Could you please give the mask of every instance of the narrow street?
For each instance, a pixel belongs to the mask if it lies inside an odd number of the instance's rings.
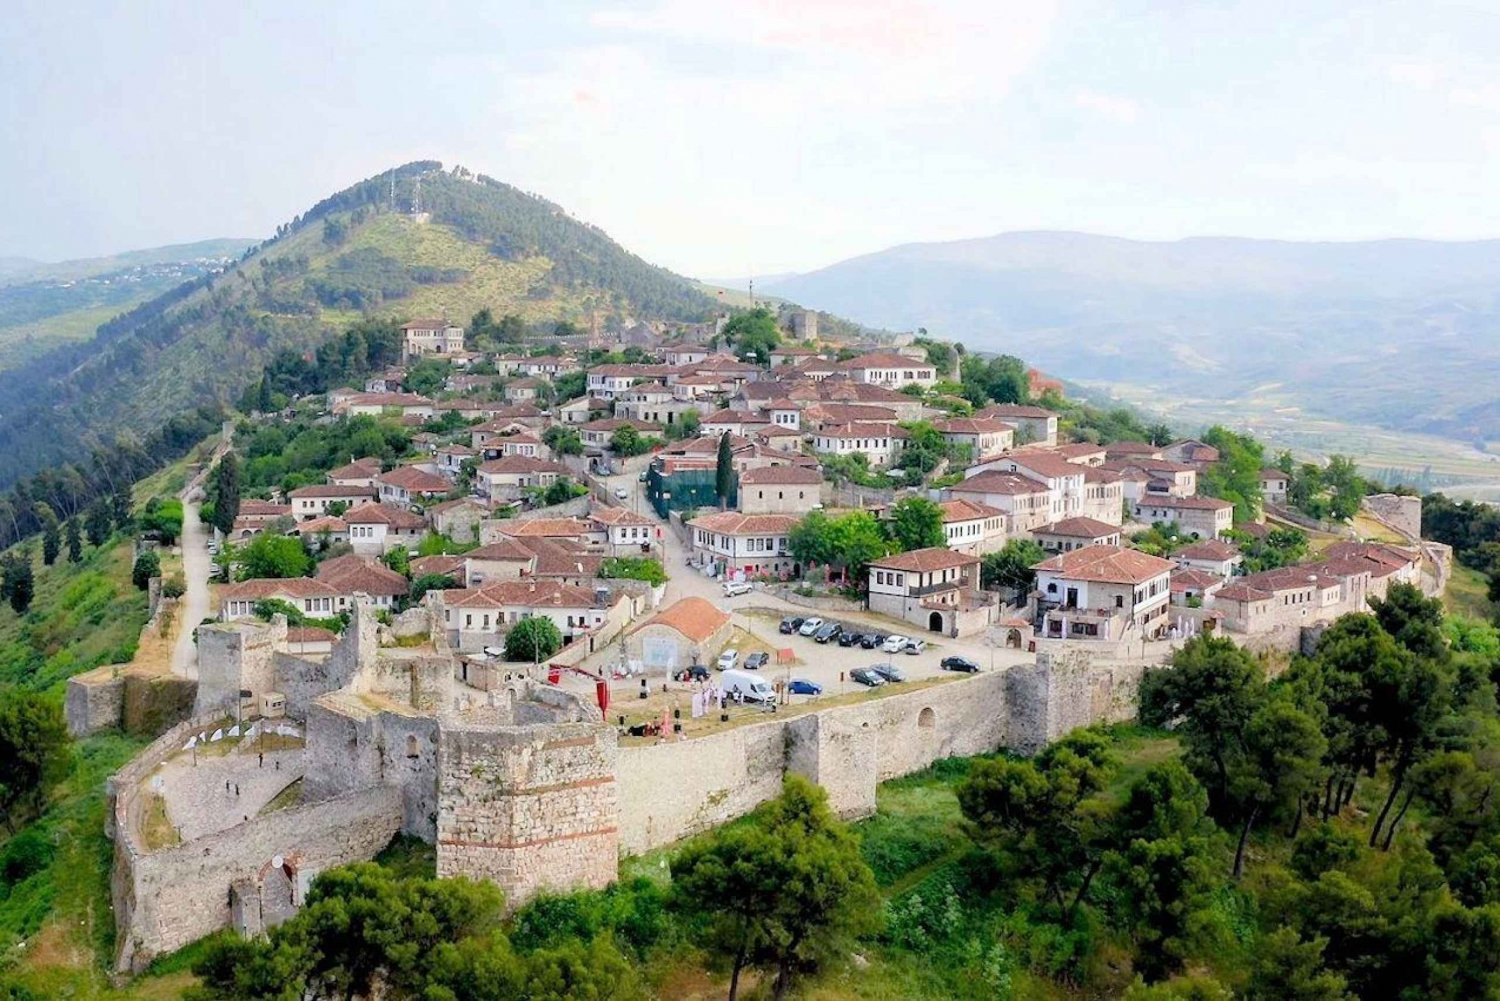
[[[180,540],[185,588],[178,615],[176,642],[173,649],[171,669],[173,674],[187,678],[197,678],[197,653],[193,635],[198,624],[210,614],[209,580],[213,564],[207,550],[207,534],[200,518],[201,487],[194,485],[184,491],[183,526]]]

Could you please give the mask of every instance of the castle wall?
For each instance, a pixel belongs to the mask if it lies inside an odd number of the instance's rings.
[[[69,734],[77,739],[122,725],[125,694],[125,683],[118,666],[101,668],[70,678],[66,690],[64,711]]]
[[[461,875],[491,880],[503,889],[509,906],[515,906],[541,891],[606,886],[616,878],[618,857],[615,730],[592,722],[526,726],[488,726],[457,718],[443,722],[438,745],[437,874],[441,876]]]
[[[198,686],[194,715],[217,710],[235,717],[241,689],[248,689],[256,701],[266,692],[275,690],[275,654],[277,646],[284,646],[287,626],[284,618],[279,616],[270,623],[243,622],[205,625],[197,628],[198,662]]]
[[[116,837],[112,892],[119,934],[116,969],[140,971],[156,956],[170,952],[232,923],[236,908],[246,924],[244,885],[265,886],[279,857],[282,871],[296,875],[293,903],[299,905],[310,877],[328,868],[372,857],[388,843],[401,826],[401,792],[393,787],[376,787],[326,802],[275,812],[183,845],[148,854],[138,851],[127,836]]]

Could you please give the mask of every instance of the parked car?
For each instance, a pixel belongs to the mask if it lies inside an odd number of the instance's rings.
[[[741,670],[729,670],[724,673],[720,680],[720,684],[724,692],[729,696],[744,702],[751,702],[774,705],[776,696],[772,686],[761,677]]]
[[[950,656],[942,659],[939,666],[945,670],[966,673],[978,673],[980,669],[978,664],[971,660],[960,656]]]
[[[721,653],[716,663],[717,669],[721,671],[731,670],[735,667],[738,659],[738,651],[734,648],[728,648]]]
[[[678,682],[699,682],[707,680],[710,676],[708,668],[700,664],[694,664],[678,671],[674,677]]]
[[[859,643],[862,649],[873,649],[883,644],[887,638],[885,634],[878,632],[871,632],[864,635]]]
[[[779,632],[783,634],[791,634],[796,632],[804,622],[803,618],[799,616],[790,616],[782,619],[779,626]]]
[[[483,653],[487,658],[498,659],[504,657],[504,648],[497,646],[486,646],[481,649]]]
[[[878,663],[870,666],[869,670],[873,671],[887,682],[903,682],[907,679],[903,672],[891,663]]]
[[[751,653],[747,656],[744,662],[743,667],[750,670],[757,670],[767,664],[770,656],[765,652],[759,651]]]
[[[849,630],[845,630],[838,636],[838,644],[843,647],[849,647],[858,644],[863,638],[860,632]]]
[[[798,634],[802,636],[812,636],[824,625],[824,621],[818,617],[809,617],[803,621],[798,630]]]
[[[630,495],[628,490],[623,487],[616,487],[613,492],[615,497],[621,500],[628,500]]]
[[[751,593],[754,589],[749,582],[728,582],[723,585],[723,592],[725,596],[731,598]]]
[[[646,483],[648,479],[648,474],[649,470],[642,470],[638,477],[638,482],[642,483]]]
[[[908,639],[904,652],[909,655],[916,655],[925,651],[926,647],[925,641],[919,638]]]
[[[886,683],[885,679],[877,672],[870,668],[854,668],[849,675],[850,679],[859,684],[871,687],[877,687]]]
[[[904,636],[897,634],[893,634],[885,639],[881,646],[882,651],[889,653],[897,653],[902,651],[908,643],[908,639]]]
[[[821,644],[825,644],[832,640],[836,639],[842,631],[842,625],[836,622],[828,622],[821,626],[814,635],[814,641]]]
[[[823,690],[821,685],[805,679],[791,679],[787,690],[792,694],[811,695],[821,695]]]

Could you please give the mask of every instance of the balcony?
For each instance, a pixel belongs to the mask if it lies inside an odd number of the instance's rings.
[[[907,596],[912,597],[924,597],[953,590],[975,590],[973,575],[966,574],[957,579],[934,584],[907,588]]]

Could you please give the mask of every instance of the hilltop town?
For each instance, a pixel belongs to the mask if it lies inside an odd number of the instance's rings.
[[[1216,429],[1201,439],[1100,434],[1098,414],[1063,400],[1061,384],[1010,359],[975,359],[927,337],[863,342],[820,335],[815,313],[761,308],[705,324],[639,324],[611,335],[564,330],[528,344],[478,350],[462,326],[438,317],[389,326],[391,363],[318,395],[285,394],[270,367],[183,498],[184,581],[152,589],[153,609],[185,604],[190,618],[167,672],[90,671],[68,683],[67,725],[79,737],[151,718],[164,733],[109,782],[117,968],[132,971],[221,927],[256,935],[293,915],[321,870],[374,856],[398,833],[436,845],[438,873],[493,880],[515,907],[539,893],[610,885],[618,862],[725,822],[776,796],[787,772],[812,778],[846,819],[873,812],[876,784],[953,755],[1040,748],[1078,726],[1133,717],[1140,676],[1195,636],[1222,635],[1276,660],[1315,649],[1323,629],[1404,583],[1438,594],[1450,573],[1448,547],[1420,539],[1420,500],[1396,495],[1359,496],[1353,518],[1326,520],[1341,489],[1308,490],[1308,469],[1244,462],[1249,440]]]

